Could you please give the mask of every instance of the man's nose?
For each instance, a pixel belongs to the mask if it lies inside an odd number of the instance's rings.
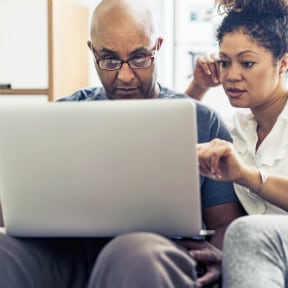
[[[121,68],[119,69],[118,74],[118,79],[122,81],[122,82],[126,82],[127,83],[131,81],[133,78],[134,80],[135,75],[133,69],[131,69],[129,65],[127,64],[129,63],[123,63]]]

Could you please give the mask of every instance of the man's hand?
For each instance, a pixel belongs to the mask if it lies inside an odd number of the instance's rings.
[[[222,251],[218,249],[208,242],[203,240],[204,241],[200,241],[187,240],[183,241],[179,241],[181,245],[182,245],[188,249],[190,254],[195,260],[199,266],[204,268],[204,274],[199,276],[198,281],[197,279],[197,284],[199,288],[204,287],[218,287],[217,283],[219,283],[221,279],[221,271],[222,255]],[[213,286],[214,283],[217,286]]]

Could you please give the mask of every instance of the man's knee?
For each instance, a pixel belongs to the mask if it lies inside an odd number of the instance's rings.
[[[90,287],[111,287],[112,283],[118,283],[118,287],[127,287],[128,283],[138,283],[138,287],[147,287],[147,282],[152,287],[191,287],[196,278],[195,262],[184,248],[179,247],[171,241],[156,234],[150,233],[131,233],[117,237],[106,245],[99,255],[90,280]]]
[[[123,264],[128,263],[132,263],[150,266],[155,260],[159,260],[168,250],[174,251],[178,251],[178,249],[172,242],[167,239],[156,234],[148,233],[131,233],[123,235],[117,237],[108,244],[104,249],[101,254],[102,259],[108,260],[114,263],[122,262]]]
[[[17,242],[17,240],[5,234],[0,233],[0,271],[1,275],[0,286],[5,285],[9,285],[9,287],[33,287],[30,277],[26,271],[26,267],[22,258],[23,254],[20,243]]]

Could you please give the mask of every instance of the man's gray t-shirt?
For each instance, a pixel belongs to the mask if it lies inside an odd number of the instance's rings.
[[[207,142],[215,138],[223,139],[228,141],[232,141],[227,128],[220,116],[214,111],[206,106],[195,100],[197,113],[198,137],[198,142],[200,143]],[[226,203],[238,202],[237,196],[235,194],[232,183],[228,182],[218,182],[202,176],[200,177],[202,209]],[[109,100],[103,87],[94,87],[92,88],[88,88],[77,91],[70,96],[62,98],[56,101],[90,101]],[[160,92],[158,99],[186,98],[188,96],[184,94],[178,93],[168,88],[160,87]]]

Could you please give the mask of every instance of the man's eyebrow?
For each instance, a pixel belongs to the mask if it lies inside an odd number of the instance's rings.
[[[143,47],[141,47],[136,49],[133,51],[129,53],[131,54],[135,54],[141,52],[149,52],[149,50]]]
[[[101,49],[97,51],[103,53],[107,53],[116,55],[118,54],[114,51],[107,48],[102,47],[104,48]]]
[[[104,47],[99,50],[95,50],[96,54],[98,51],[98,53],[102,53],[112,55],[118,57],[119,57],[119,54],[116,52],[110,49]],[[149,50],[143,47],[138,47],[140,48],[137,48],[129,53],[130,56],[132,56],[138,53],[146,53],[150,52]]]

